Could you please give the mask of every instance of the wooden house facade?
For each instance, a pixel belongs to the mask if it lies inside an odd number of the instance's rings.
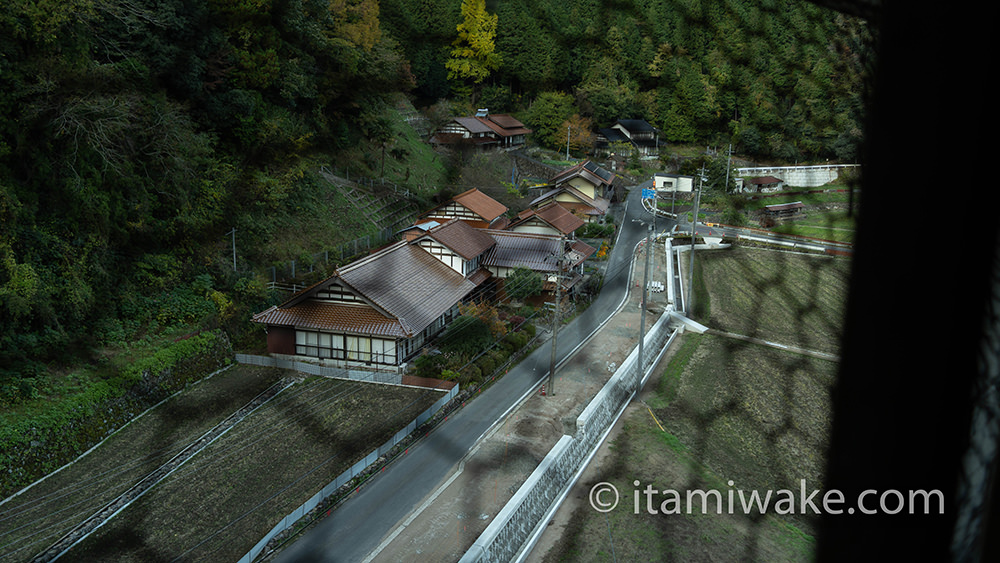
[[[486,109],[480,109],[474,117],[460,117],[454,118],[442,127],[431,137],[430,141],[432,145],[460,147],[465,146],[485,150],[495,149],[502,150],[516,149],[525,145],[527,135],[532,132],[521,122],[509,114],[490,114]]]
[[[584,221],[556,202],[552,201],[537,209],[528,209],[521,212],[516,219],[511,222],[507,229],[508,231],[561,236],[572,236],[577,229],[585,225]]]
[[[327,365],[357,368],[386,369],[399,367],[417,353],[422,345],[442,330],[458,313],[458,304],[477,287],[475,283],[419,246],[406,241],[401,241],[337,270],[334,275],[294,295],[284,302],[255,315],[253,321],[266,326],[268,353],[280,356],[297,356],[315,359]]]
[[[477,189],[473,188],[455,196],[448,201],[420,215],[417,222],[422,223],[430,221],[435,221],[442,224],[452,219],[458,219],[475,228],[485,228],[496,227],[502,220],[508,208]]]

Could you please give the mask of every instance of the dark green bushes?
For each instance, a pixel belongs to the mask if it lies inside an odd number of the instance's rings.
[[[12,416],[5,416],[0,427],[0,475],[4,475],[0,487],[0,498],[8,496],[20,488],[71,461],[136,416],[173,393],[228,364],[231,360],[232,351],[224,332],[203,332],[174,343],[145,358],[135,361],[108,378],[91,380],[80,392],[58,401],[48,401],[40,412],[14,420]]]
[[[437,378],[458,382],[463,387],[480,383],[509,361],[514,354],[523,350],[536,334],[536,327],[521,316],[498,315],[503,317],[498,326],[502,326],[505,333],[501,336],[496,336],[482,319],[469,315],[463,315],[454,321],[438,341],[438,352],[421,354],[413,361],[415,376]]]

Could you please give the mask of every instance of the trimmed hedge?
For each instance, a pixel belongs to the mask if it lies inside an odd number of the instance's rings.
[[[177,391],[230,363],[234,355],[228,338],[221,330],[202,333],[176,342],[147,358],[137,361],[107,380],[93,382],[85,391],[52,405],[46,412],[0,428],[0,498],[5,498],[18,490],[71,461],[120,428],[133,418]]]

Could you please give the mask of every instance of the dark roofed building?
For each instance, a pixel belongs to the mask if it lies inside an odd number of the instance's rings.
[[[765,206],[761,211],[763,216],[775,219],[785,219],[794,218],[800,215],[805,206],[802,202],[790,202],[792,203],[776,204]]]
[[[488,230],[489,235],[496,241],[496,245],[483,256],[483,265],[488,268],[495,277],[505,279],[518,267],[527,268],[542,275],[547,291],[554,290],[558,269],[558,256],[564,256],[563,271],[565,275],[562,288],[569,290],[575,282],[582,278],[582,269],[584,261],[595,253],[596,249],[581,241],[569,240],[559,236],[520,232]]]
[[[531,130],[514,117],[507,114],[490,114],[486,109],[478,111],[476,116],[454,118],[431,137],[430,142],[435,145],[456,146],[464,145],[485,149],[511,149],[523,146]]]
[[[757,177],[746,180],[745,184],[749,187],[750,191],[761,192],[767,192],[776,191],[782,189],[784,183],[781,179],[771,176],[764,176],[762,177]]]
[[[620,187],[621,181],[617,175],[603,168],[590,160],[586,160],[560,172],[550,179],[549,183],[556,187],[568,184],[578,189],[592,199],[602,198],[610,200],[614,198],[615,191]]]
[[[625,142],[636,148],[642,156],[654,156],[658,154],[661,144],[659,140],[659,130],[643,119],[620,119],[610,127],[599,129],[595,145],[596,149],[606,152],[610,150],[612,144],[616,142]]]

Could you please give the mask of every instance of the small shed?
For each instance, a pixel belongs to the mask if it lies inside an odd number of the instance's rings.
[[[783,219],[792,218],[798,216],[804,207],[803,203],[799,201],[790,203],[769,205],[764,207],[763,212],[766,216],[776,219]]]
[[[783,188],[784,184],[783,180],[772,176],[765,176],[761,177],[756,177],[745,181],[745,184],[750,191],[759,192],[770,192],[777,191]]]

